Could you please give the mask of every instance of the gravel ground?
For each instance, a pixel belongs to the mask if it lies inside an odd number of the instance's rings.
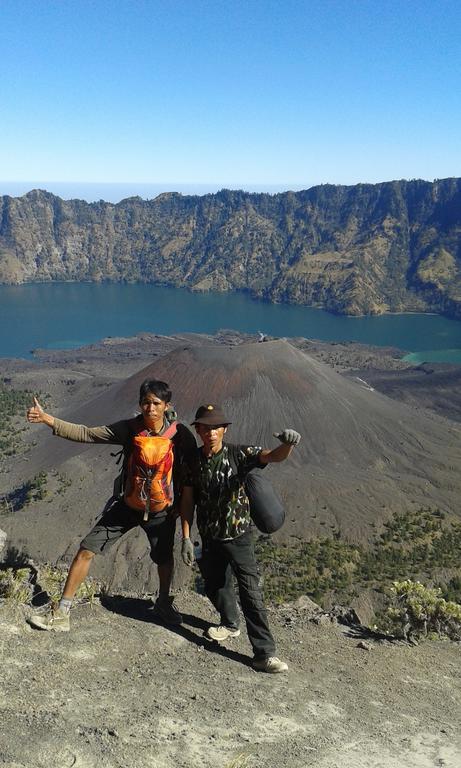
[[[363,649],[358,635],[329,621],[314,624],[308,611],[294,604],[269,611],[280,657],[290,662],[288,675],[270,675],[254,672],[249,664],[251,652],[245,632],[220,647],[203,639],[203,630],[217,618],[206,599],[186,589],[177,595],[177,604],[185,616],[183,626],[171,630],[154,622],[147,597],[106,597],[103,603],[77,605],[72,612],[72,629],[68,635],[33,630],[24,621],[24,610],[4,607],[0,612],[0,641],[3,685],[1,690],[0,765],[12,768],[181,768],[282,768],[458,768],[461,764],[461,685],[460,644],[429,641],[416,647],[367,640]]]

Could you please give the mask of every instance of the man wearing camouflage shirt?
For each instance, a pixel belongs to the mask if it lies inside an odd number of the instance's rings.
[[[222,442],[230,422],[219,406],[208,404],[198,408],[193,424],[204,445],[196,451],[184,488],[180,507],[183,533],[182,556],[185,563],[191,566],[194,561],[194,550],[190,537],[195,505],[197,509],[197,523],[202,542],[201,572],[204,578],[206,593],[220,614],[220,625],[208,627],[207,635],[211,640],[222,641],[239,635],[239,615],[232,580],[232,573],[236,576],[241,605],[254,655],[253,667],[257,670],[273,673],[286,672],[288,665],[275,656],[275,643],[269,627],[260,586],[254,551],[249,502],[243,486],[244,477],[254,468],[263,468],[266,464],[285,460],[300,440],[300,434],[291,429],[287,429],[276,435],[282,444],[271,451],[255,446],[234,445]]]

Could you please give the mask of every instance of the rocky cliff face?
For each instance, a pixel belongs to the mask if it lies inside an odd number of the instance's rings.
[[[164,194],[150,201],[132,197],[115,205],[101,201],[92,205],[79,200],[65,201],[47,192],[34,190],[21,198],[0,197],[0,283],[60,280],[139,281],[190,287],[194,290],[247,290],[268,300],[315,305],[338,313],[357,314],[393,311],[434,311],[461,318],[461,178],[433,181],[397,181],[374,185],[339,186],[325,185],[300,192],[273,195],[224,190],[214,195],[185,196],[175,193]]]

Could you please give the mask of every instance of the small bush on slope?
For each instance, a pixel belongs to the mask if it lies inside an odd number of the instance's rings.
[[[453,640],[461,640],[461,605],[443,599],[440,588],[429,588],[420,583],[408,580],[393,583],[391,590],[393,597],[393,603],[387,610],[391,631],[402,636],[406,639],[426,637],[447,637]]]

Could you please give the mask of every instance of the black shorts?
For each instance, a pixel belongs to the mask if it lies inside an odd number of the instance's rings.
[[[150,554],[152,561],[159,565],[165,564],[171,560],[173,552],[176,519],[172,514],[162,513],[151,515],[148,521],[143,521],[143,511],[132,510],[121,500],[115,502],[108,508],[104,512],[93,528],[81,542],[81,548],[97,554],[104,553],[124,535],[129,531],[138,526],[144,530],[148,538],[150,546]]]

